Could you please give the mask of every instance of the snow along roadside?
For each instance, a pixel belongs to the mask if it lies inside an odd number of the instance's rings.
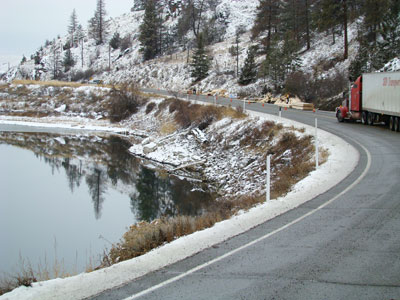
[[[64,279],[57,279],[36,283],[31,288],[23,287],[18,288],[11,292],[0,297],[0,300],[27,299],[80,299],[94,295],[111,288],[115,287],[193,255],[196,253],[244,232],[308,201],[325,192],[336,185],[344,179],[354,170],[359,160],[359,153],[353,146],[336,136],[322,130],[318,130],[319,145],[329,151],[328,160],[317,170],[310,173],[310,175],[295,185],[290,193],[285,196],[257,206],[246,212],[242,212],[228,220],[217,223],[212,228],[206,229],[178,239],[139,257],[119,263],[110,267],[89,273],[84,273]],[[314,134],[314,128],[294,121],[260,113],[250,112],[250,115],[281,123],[285,126],[293,126],[305,129],[306,134]]]

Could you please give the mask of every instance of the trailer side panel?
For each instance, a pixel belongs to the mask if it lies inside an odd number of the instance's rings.
[[[362,87],[363,99],[363,110],[369,111],[382,114],[396,116],[400,116],[400,72],[395,72],[391,73],[375,73],[363,74],[363,83]]]

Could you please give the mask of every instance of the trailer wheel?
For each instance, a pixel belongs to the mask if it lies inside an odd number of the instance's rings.
[[[374,113],[368,112],[367,115],[367,124],[369,125],[373,125],[374,121]]]
[[[395,117],[391,116],[390,115],[389,122],[389,128],[392,132],[393,131],[395,130]]]
[[[400,119],[399,117],[395,117],[394,124],[394,131],[399,132],[400,130]]]
[[[362,117],[361,120],[362,124],[366,125],[367,123],[367,112],[363,111],[362,113]]]

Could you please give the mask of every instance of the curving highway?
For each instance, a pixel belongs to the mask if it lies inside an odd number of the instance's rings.
[[[316,299],[400,299],[400,135],[380,126],[371,127],[352,123],[338,123],[333,113],[317,112],[319,127],[341,137],[353,145],[360,152],[360,161],[355,170],[339,185],[299,207],[269,221],[251,230],[175,264],[145,276],[116,289],[104,292],[90,299]],[[288,110],[282,112],[282,116],[313,126],[315,113]],[[257,105],[246,106],[246,108],[276,115],[279,111],[275,105]],[[244,105],[240,102],[218,99],[218,104]],[[197,100],[213,102],[213,98],[197,96]]]

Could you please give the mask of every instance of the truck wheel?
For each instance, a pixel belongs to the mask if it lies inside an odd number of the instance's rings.
[[[389,122],[389,128],[392,132],[393,131],[395,130],[395,117],[391,116],[390,115]]]
[[[394,131],[399,132],[400,130],[400,119],[399,117],[395,117],[394,124]]]
[[[363,111],[362,113],[362,117],[361,120],[362,124],[366,125],[367,123],[367,112]]]
[[[342,112],[339,110],[338,109],[336,116],[339,123],[344,122],[344,117],[343,119]]]
[[[367,115],[367,124],[369,125],[373,125],[374,121],[374,114],[370,112],[368,112]]]

